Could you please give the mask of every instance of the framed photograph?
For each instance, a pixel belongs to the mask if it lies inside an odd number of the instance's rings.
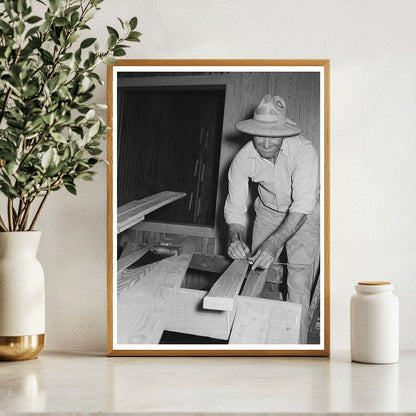
[[[121,60],[108,68],[108,123],[111,128],[108,138],[108,327],[107,352],[108,356],[281,356],[329,356],[329,321],[329,60]]]

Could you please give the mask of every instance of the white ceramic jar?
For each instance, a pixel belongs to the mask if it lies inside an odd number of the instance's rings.
[[[399,355],[399,310],[398,299],[392,292],[394,288],[390,282],[371,282],[360,282],[355,286],[356,292],[351,298],[350,311],[351,339],[351,359],[358,362],[380,364],[394,363],[398,361]]]

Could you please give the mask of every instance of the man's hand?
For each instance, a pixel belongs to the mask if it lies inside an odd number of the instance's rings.
[[[229,224],[229,240],[230,242],[228,250],[228,255],[233,259],[247,259],[251,254],[249,247],[241,240],[241,236],[245,234],[245,230],[243,226],[239,224]]]
[[[255,270],[256,268],[267,269],[274,263],[279,247],[273,242],[267,239],[259,248],[254,256],[250,258],[250,261],[253,261],[252,270]]]
[[[251,252],[249,248],[244,242],[237,239],[231,243],[228,249],[228,255],[233,259],[244,259],[248,258],[251,254]]]

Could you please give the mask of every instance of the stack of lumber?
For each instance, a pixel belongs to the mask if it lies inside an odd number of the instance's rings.
[[[141,268],[135,276],[135,282],[127,289],[119,293],[117,306],[118,314],[117,328],[118,332],[118,344],[158,344],[164,331],[170,331],[226,340],[231,344],[297,344],[299,339],[301,304],[259,298],[266,280],[267,271],[250,271],[246,277],[248,263],[244,260],[233,260],[208,292],[180,287],[190,263],[196,265],[202,256],[206,265],[220,264],[224,260],[219,256],[204,256],[200,254],[193,255],[192,250],[188,247],[183,254],[166,258],[154,264],[147,271]]]
[[[117,235],[123,231],[144,220],[145,216],[159,208],[186,196],[186,193],[168,191],[164,191],[140,200],[134,200],[122,206],[117,209]]]
[[[170,331],[226,340],[231,344],[295,344],[299,343],[300,327],[301,305],[263,297],[273,297],[266,289],[267,271],[248,271],[249,265],[246,260],[235,260],[231,262],[223,257],[195,253],[196,237],[190,237],[180,242],[181,249],[178,254],[153,263],[136,267],[131,267],[150,250],[152,246],[136,243],[128,243],[117,262],[117,344],[158,344],[164,331]],[[182,193],[166,191],[138,201],[133,201],[119,208],[117,216],[117,230],[118,234],[143,220],[145,215],[186,195]],[[186,273],[189,267],[222,274],[208,291],[198,290],[182,287]]]

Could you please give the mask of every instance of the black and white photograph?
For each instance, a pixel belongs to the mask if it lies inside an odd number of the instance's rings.
[[[109,112],[112,130],[108,149],[110,165],[109,222],[110,255],[109,308],[109,355],[327,355],[329,343],[329,273],[326,269],[329,243],[328,195],[329,177],[328,129],[329,99],[328,81],[329,61],[271,61],[267,64],[208,61],[193,63],[179,61],[156,65],[134,61],[121,61],[109,70]]]

